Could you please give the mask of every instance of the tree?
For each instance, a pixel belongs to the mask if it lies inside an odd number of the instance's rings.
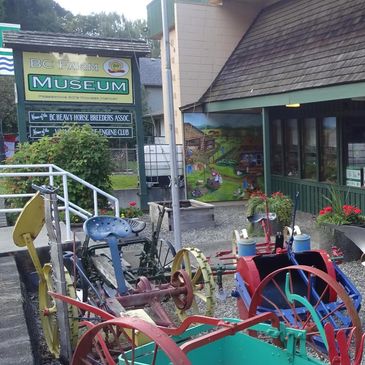
[[[101,12],[103,13],[87,15],[86,16],[80,15],[73,16],[67,15],[64,19],[64,28],[66,32],[73,33],[77,33],[85,35],[105,37],[122,38],[129,40],[134,39],[139,39],[147,41],[151,48],[152,57],[158,57],[160,53],[159,41],[148,40],[147,35],[147,24],[145,20],[141,19],[133,21],[126,19],[123,15],[121,16],[114,12],[110,13]]]
[[[2,0],[0,3],[0,14],[2,22],[21,24],[21,28],[24,30],[59,32],[63,32],[64,18],[71,13],[64,9],[59,4],[52,0]]]
[[[0,120],[2,124],[2,129],[3,133],[17,133],[17,125],[16,110],[14,90],[14,77],[10,76],[1,76],[0,79]]]

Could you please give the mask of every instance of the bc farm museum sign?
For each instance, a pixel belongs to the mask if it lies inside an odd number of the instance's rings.
[[[91,56],[67,53],[43,53],[23,52],[23,63],[25,90],[25,100],[29,101],[64,102],[116,103],[133,104],[133,93],[131,59],[125,58],[111,58]]]

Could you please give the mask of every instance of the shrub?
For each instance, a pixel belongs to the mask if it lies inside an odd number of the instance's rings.
[[[21,144],[19,149],[12,158],[7,160],[7,164],[38,164],[51,163],[56,165],[105,191],[109,191],[111,187],[109,176],[111,173],[111,158],[107,139],[101,135],[93,131],[91,127],[87,125],[81,126],[73,125],[70,128],[58,131],[53,137],[44,137],[37,142]],[[92,192],[88,189],[73,181],[69,181],[68,188],[69,200],[74,203],[86,209],[93,207]],[[31,185],[33,183],[40,184],[49,183],[45,178],[7,178],[6,183],[7,191],[11,193],[18,193],[33,192]],[[54,179],[55,185],[62,186],[62,179],[58,177]],[[104,199],[103,204],[107,202]]]
[[[252,193],[248,201],[246,215],[250,216],[258,212],[266,212],[266,205],[269,211],[277,214],[277,219],[280,224],[284,226],[290,225],[291,221],[291,215],[293,206],[293,202],[291,198],[287,196],[280,192],[273,192],[270,197],[260,191],[258,192]]]
[[[333,224],[337,225],[348,224],[365,224],[365,217],[361,213],[361,209],[356,206],[345,204],[344,203],[342,198],[340,192],[333,187],[329,188],[330,197],[324,197],[330,204],[321,209],[318,216],[317,216],[316,220],[319,225],[324,224]]]

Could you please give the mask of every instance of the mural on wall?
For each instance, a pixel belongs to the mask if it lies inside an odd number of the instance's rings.
[[[262,188],[263,180],[263,156],[261,115],[255,114],[218,114],[184,113],[184,135],[185,157],[187,191],[188,197],[206,202],[240,200],[248,196],[251,191]]]

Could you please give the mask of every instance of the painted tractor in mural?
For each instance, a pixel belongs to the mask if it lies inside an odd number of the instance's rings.
[[[200,113],[184,113],[184,119],[185,157],[188,197],[198,198],[202,201],[223,201],[240,200],[247,192],[254,191],[261,187],[263,158],[262,151],[262,141],[260,121],[256,116],[248,115],[220,115],[214,114],[208,116]]]

